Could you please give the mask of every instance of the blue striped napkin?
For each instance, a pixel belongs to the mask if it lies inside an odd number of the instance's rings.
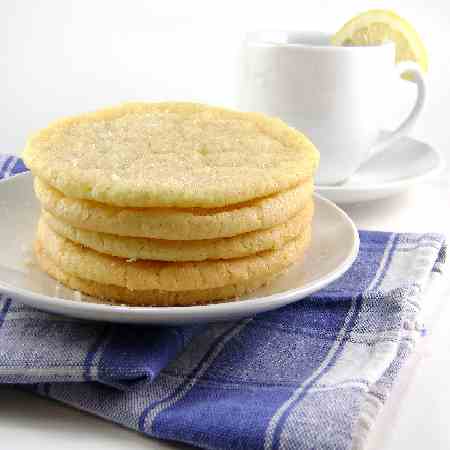
[[[340,449],[361,448],[377,413],[386,400],[403,364],[410,354],[421,331],[416,319],[426,297],[426,286],[441,276],[446,250],[443,237],[436,234],[404,234],[361,231],[361,251],[354,265],[346,274],[327,288],[304,300],[281,309],[236,322],[193,327],[162,328],[86,322],[37,311],[4,296],[0,298],[0,382],[19,384],[25,388],[154,437],[185,442],[206,449],[302,449],[321,448]],[[4,157],[0,159],[1,178],[25,170],[21,160]]]

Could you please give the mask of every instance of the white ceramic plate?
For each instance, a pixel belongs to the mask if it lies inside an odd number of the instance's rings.
[[[86,319],[116,322],[160,324],[182,324],[213,321],[232,320],[275,309],[298,300],[322,288],[343,274],[350,266],[358,253],[359,239],[356,227],[345,213],[329,201],[316,196],[316,211],[314,219],[312,244],[305,258],[306,264],[294,264],[288,272],[269,285],[254,292],[238,301],[191,307],[137,307],[115,306],[80,301],[78,293],[63,287],[45,274],[35,265],[30,263],[32,243],[39,213],[39,205],[34,196],[32,185],[32,176],[28,173],[0,182],[0,212],[2,219],[0,223],[0,292],[31,306],[50,312]]]
[[[398,194],[408,189],[412,186],[430,179],[438,174],[444,167],[444,161],[440,152],[423,142],[404,136],[389,148],[369,160],[346,182],[341,185],[333,186],[316,185],[316,191],[328,199],[339,204],[363,202],[385,198]]]

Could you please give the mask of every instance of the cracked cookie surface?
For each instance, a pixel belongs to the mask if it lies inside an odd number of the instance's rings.
[[[60,120],[34,135],[28,141],[23,157],[31,171],[68,197],[91,200],[119,207],[191,207],[210,208],[227,206],[271,195],[291,188],[312,177],[318,163],[319,155],[313,144],[302,134],[280,120],[255,113],[245,113],[193,103],[130,103],[107,109]]]

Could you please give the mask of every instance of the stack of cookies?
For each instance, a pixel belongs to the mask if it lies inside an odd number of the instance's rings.
[[[318,163],[318,152],[308,139],[279,120],[252,113],[244,113],[190,103],[140,103],[125,105],[58,121],[29,139],[24,156],[25,162],[35,176],[35,192],[42,206],[34,252],[42,269],[66,286],[102,300],[135,305],[191,305],[236,298],[267,283],[303,256],[311,238],[313,175]]]

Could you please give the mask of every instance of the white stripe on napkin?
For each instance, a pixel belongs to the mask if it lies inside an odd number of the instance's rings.
[[[208,358],[203,363],[203,364],[197,373],[175,397],[170,398],[163,402],[157,404],[155,408],[149,412],[145,422],[145,429],[151,429],[154,420],[159,413],[170,407],[186,396],[189,391],[194,387],[197,382],[203,375],[223,349],[228,342],[237,335],[254,319],[250,318],[241,322],[230,330],[231,331],[219,342],[214,350]]]
[[[271,450],[273,447],[273,440],[275,431],[279,421],[285,412],[300,396],[306,387],[324,370],[332,359],[339,348],[342,340],[346,334],[349,323],[355,311],[356,305],[356,299],[353,299],[351,306],[348,312],[343,325],[333,345],[325,358],[320,365],[311,375],[291,396],[277,411],[272,418],[266,431],[265,443],[264,446],[265,450]],[[376,285],[382,274],[389,257],[395,237],[393,233],[390,237],[379,265],[377,272],[366,290],[366,292],[371,290]]]

